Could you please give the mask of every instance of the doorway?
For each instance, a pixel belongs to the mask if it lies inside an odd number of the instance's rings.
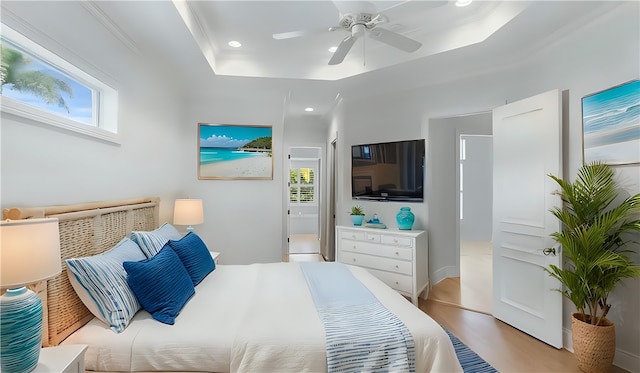
[[[430,247],[441,248],[440,257],[435,256],[433,261],[438,270],[431,272],[434,284],[429,295],[430,299],[459,307],[490,314],[492,301],[490,292],[487,296],[485,290],[492,291],[492,284],[473,281],[473,273],[466,269],[492,273],[488,266],[476,266],[477,258],[466,254],[478,254],[483,249],[468,248],[466,244],[471,241],[486,242],[491,241],[491,233],[483,237],[473,236],[470,229],[465,224],[480,220],[480,224],[492,223],[492,187],[489,187],[484,197],[485,207],[474,207],[476,201],[482,201],[481,197],[475,197],[474,167],[473,162],[481,158],[474,154],[476,141],[480,142],[492,138],[492,112],[480,112],[450,117],[429,119],[428,136],[432,138],[429,144],[431,160],[428,164],[427,185],[430,190],[430,196],[438,196],[429,200],[428,211],[429,215]],[[492,167],[490,157],[488,161],[490,166],[482,171],[492,184]],[[485,255],[483,262],[492,265],[491,256]],[[484,211],[484,218],[475,217],[477,211]],[[478,306],[477,299],[482,299],[487,306]],[[478,230],[486,232],[492,229],[484,227]],[[461,141],[461,136],[468,136],[467,141]],[[472,287],[476,285],[480,286],[480,292]],[[492,151],[484,152],[492,157]],[[493,252],[485,249],[484,253]],[[487,244],[480,246],[486,248]]]
[[[288,202],[288,256],[291,261],[295,257],[299,259],[312,256],[316,257],[320,255],[321,222],[320,203],[320,190],[321,148],[291,147],[289,158],[289,180],[287,184]]]
[[[492,279],[493,263],[491,237],[492,232],[493,168],[493,139],[491,135],[460,134],[460,141],[460,247],[460,301],[467,308],[490,314],[492,310],[493,283]]]
[[[493,267],[491,238],[492,234],[493,162],[492,152],[493,140],[491,135],[459,134],[460,145],[459,164],[460,170],[460,217],[460,295],[461,305],[467,308],[488,314],[492,314],[492,271]]]

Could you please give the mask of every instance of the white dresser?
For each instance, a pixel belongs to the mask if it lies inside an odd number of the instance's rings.
[[[418,306],[418,297],[424,290],[423,299],[427,298],[429,289],[428,268],[428,240],[426,231],[415,230],[384,229],[336,226],[336,261],[366,268],[375,276],[400,293],[411,298],[412,302]]]

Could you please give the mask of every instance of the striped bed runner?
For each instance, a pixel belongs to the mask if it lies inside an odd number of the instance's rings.
[[[413,339],[409,331],[402,321],[384,307],[377,299],[351,272],[343,263],[324,263],[304,262],[299,264],[306,279],[325,331],[327,354],[327,372],[415,372],[415,351]]]

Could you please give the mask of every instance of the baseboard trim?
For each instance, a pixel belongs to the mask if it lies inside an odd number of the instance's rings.
[[[454,266],[448,266],[441,268],[434,272],[432,277],[431,280],[431,286],[433,286],[437,284],[443,280],[450,277],[458,277],[460,276],[458,272],[456,271],[456,267]]]

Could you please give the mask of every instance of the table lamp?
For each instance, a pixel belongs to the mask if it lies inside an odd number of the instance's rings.
[[[192,225],[203,224],[203,205],[201,199],[176,199],[174,207],[174,225],[187,225],[187,232],[194,231]]]
[[[38,363],[42,340],[43,307],[39,296],[24,286],[52,278],[61,272],[61,258],[58,219],[54,218],[10,220],[0,221],[0,287],[7,292],[0,297],[0,371],[24,373],[34,370]]]

